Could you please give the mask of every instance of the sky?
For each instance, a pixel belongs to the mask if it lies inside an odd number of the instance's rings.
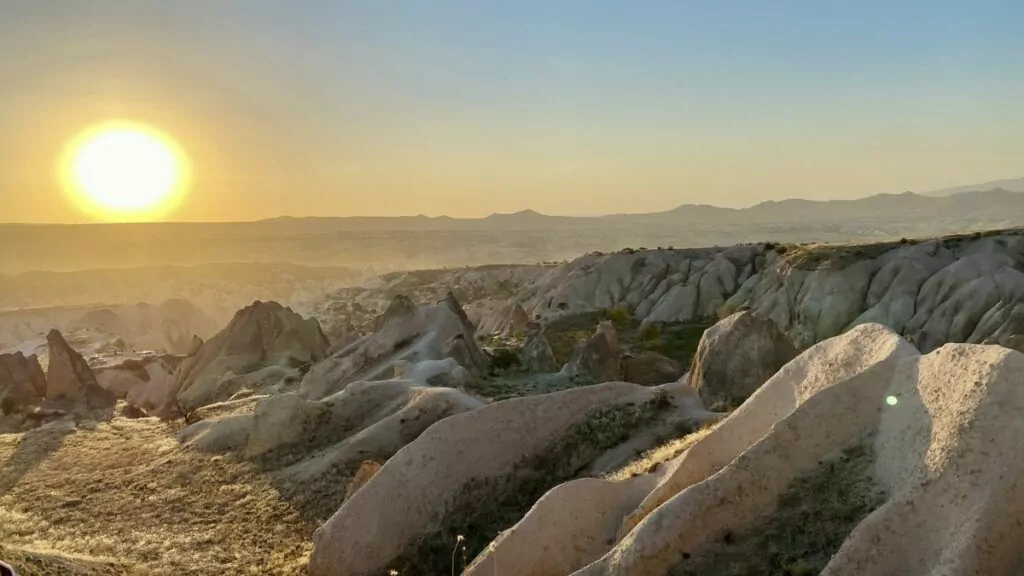
[[[739,207],[782,198],[850,198],[1024,176],[1024,2],[1010,1],[631,1],[570,0],[464,1],[66,0],[3,0],[0,11],[0,222],[81,222],[90,220],[65,199],[55,176],[55,163],[66,142],[96,121],[126,119],[152,126],[173,137],[192,161],[191,191],[168,220],[237,221],[279,216],[434,215],[469,217],[527,209],[569,215],[659,211],[690,202]]]

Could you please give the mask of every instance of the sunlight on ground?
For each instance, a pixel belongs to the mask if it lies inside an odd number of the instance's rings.
[[[118,563],[120,572],[158,574],[303,574],[315,523],[303,519],[251,465],[225,457],[206,455],[180,449],[167,426],[153,419],[117,420],[89,431],[58,424],[24,434],[0,436],[0,540],[6,548],[40,551],[59,550],[64,556],[77,554]]]

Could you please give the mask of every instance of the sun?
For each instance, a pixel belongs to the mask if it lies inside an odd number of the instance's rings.
[[[117,120],[104,122],[88,127],[70,141],[61,157],[59,171],[62,188],[77,207],[90,216],[101,220],[126,222],[155,220],[164,216],[180,204],[189,184],[190,166],[184,151],[171,137],[152,127],[136,122]]]

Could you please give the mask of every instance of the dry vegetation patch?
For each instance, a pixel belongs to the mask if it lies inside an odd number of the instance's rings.
[[[884,501],[884,495],[874,482],[871,475],[873,456],[870,446],[863,445],[846,449],[837,457],[823,463],[813,472],[792,482],[790,486],[780,497],[775,511],[760,523],[738,534],[726,533],[721,539],[693,555],[685,554],[682,562],[671,572],[671,576],[743,576],[747,575],[810,576],[820,573],[856,525]]]
[[[114,420],[87,431],[62,422],[26,433],[0,436],[0,538],[15,563],[24,562],[26,574],[51,560],[25,561],[15,549],[49,551],[106,559],[88,574],[303,574],[314,524],[304,520],[251,464],[228,457],[203,454],[180,448],[166,425],[149,418],[137,420]]]
[[[681,455],[692,446],[705,437],[722,421],[718,420],[688,434],[668,441],[663,444],[644,453],[618,470],[605,477],[610,480],[620,481],[633,477],[654,472],[661,466],[671,461]]]

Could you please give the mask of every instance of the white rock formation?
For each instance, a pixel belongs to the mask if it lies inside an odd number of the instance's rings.
[[[399,296],[395,298],[386,312],[377,320],[374,332],[360,339],[312,367],[302,380],[301,394],[308,399],[322,398],[342,390],[351,382],[388,379],[396,376],[396,365],[408,375],[411,367],[421,363],[442,360],[454,352],[453,339],[458,340],[460,345],[457,356],[472,366],[465,366],[468,370],[483,371],[487,359],[477,346],[474,337],[474,330],[454,298],[447,298],[438,305],[418,308],[409,298]],[[437,371],[435,364],[428,369]]]
[[[451,509],[459,495],[470,489],[484,502],[500,497],[502,479],[528,472],[522,469],[526,460],[547,450],[575,424],[583,421],[591,410],[602,407],[649,402],[655,398],[656,390],[626,383],[610,383],[551,394],[506,400],[441,420],[386,462],[379,472],[349,500],[314,535],[315,545],[308,570],[312,576],[335,574],[374,574],[384,572],[418,540],[438,530],[445,515],[458,512]]]
[[[225,400],[244,386],[261,388],[274,385],[290,373],[297,374],[298,365],[315,362],[324,357],[329,345],[316,320],[304,318],[275,302],[256,302],[238,312],[226,328],[204,343],[196,355],[186,358],[178,367],[164,405],[164,411],[173,410],[178,403],[186,409],[193,409],[218,400]],[[237,377],[246,378],[240,382]]]
[[[689,529],[701,532],[704,525],[699,519],[660,511],[674,502],[677,496],[723,469],[816,395],[836,385],[867,374],[881,377],[894,372],[900,361],[919,357],[913,347],[884,327],[870,323],[812,347],[785,366],[719,426],[668,465],[659,467],[655,473],[631,479],[622,487],[612,488],[590,483],[569,483],[546,496],[514,527],[509,530],[475,561],[473,574],[488,574],[482,567],[491,567],[496,560],[498,567],[511,560],[523,576],[552,574],[549,562],[557,562],[563,574],[573,573],[601,557],[600,562],[581,574],[664,574],[682,554],[678,546],[657,553],[664,555],[662,563],[646,560],[653,568],[627,559],[642,543],[635,543],[639,529],[648,530],[644,537],[660,543],[673,542],[680,532]],[[571,517],[542,529],[541,519],[549,517],[564,506],[573,509],[577,501],[590,498],[585,494],[568,495],[575,486],[617,496],[589,513],[593,517],[609,517],[600,524],[572,522]],[[614,519],[621,520],[616,534],[609,534],[605,526]],[[544,552],[524,557],[517,552],[531,546]],[[588,546],[576,548],[567,545],[577,538],[587,538]],[[878,410],[885,394],[866,403],[871,410]],[[830,437],[819,432],[807,436]],[[658,521],[646,520],[656,514]],[[556,551],[548,551],[548,542]]]

